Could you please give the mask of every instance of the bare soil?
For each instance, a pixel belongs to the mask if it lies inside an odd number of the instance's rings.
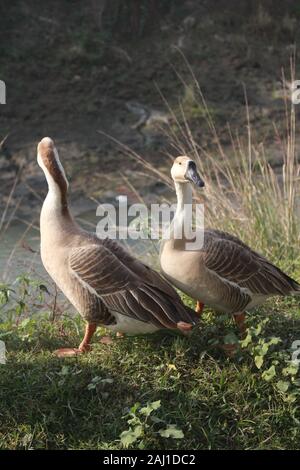
[[[128,177],[138,190],[155,192],[159,186],[147,176],[141,176],[137,163],[125,156],[117,144],[98,132],[103,131],[132,148],[162,170],[168,172],[169,162],[167,155],[171,149],[169,142],[158,127],[145,126],[140,129],[134,125],[140,120],[140,113],[131,111],[130,104],[136,101],[145,113],[157,111],[168,114],[162,95],[173,109],[184,103],[194,134],[204,148],[214,146],[211,134],[207,128],[201,107],[195,107],[190,101],[192,77],[183,57],[188,61],[199,83],[219,132],[223,145],[229,145],[227,122],[243,136],[246,132],[245,93],[246,88],[252,129],[257,143],[265,143],[270,150],[271,160],[275,164],[278,154],[274,140],[273,121],[282,121],[284,116],[284,104],[280,93],[282,68],[289,78],[290,59],[299,35],[300,8],[293,2],[275,2],[196,1],[152,2],[155,8],[151,12],[144,1],[138,13],[134,13],[126,1],[120,10],[117,0],[108,3],[100,24],[95,11],[95,2],[87,2],[81,6],[73,0],[42,2],[31,0],[27,2],[2,0],[0,7],[0,78],[7,83],[7,105],[0,105],[0,140],[9,134],[0,151],[0,190],[2,206],[6,200],[19,166],[25,166],[14,198],[16,203],[21,197],[23,210],[37,211],[41,204],[35,193],[43,196],[45,189],[44,180],[36,164],[36,143],[46,134],[55,139],[68,174],[71,179],[73,196],[78,202],[87,201],[87,197],[106,198],[125,191],[132,192],[126,181]]]

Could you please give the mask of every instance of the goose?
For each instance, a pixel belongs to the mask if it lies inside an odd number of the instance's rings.
[[[171,227],[169,238],[162,241],[160,249],[160,264],[162,273],[169,282],[197,301],[196,311],[200,316],[205,304],[220,312],[233,315],[242,336],[246,333],[245,319],[245,311],[261,305],[268,297],[275,296],[300,295],[300,284],[294,280],[260,254],[253,250],[238,238],[228,233],[218,230],[207,228],[202,231],[203,241],[201,249],[187,250],[185,245],[189,238],[184,236],[179,240],[175,235],[174,224],[180,225],[184,219],[186,208],[192,204],[192,183],[199,187],[203,187],[204,183],[197,171],[195,162],[186,156],[180,156],[175,159],[171,171],[171,175],[174,182],[177,198],[177,205],[175,215]]]
[[[86,322],[85,335],[78,348],[66,348],[57,350],[55,354],[60,357],[76,355],[89,350],[92,336],[99,324],[115,332],[131,334],[146,334],[161,329],[177,329],[186,335],[199,320],[194,311],[182,303],[181,299],[172,286],[159,274],[145,264],[135,258],[113,239],[99,239],[96,235],[83,230],[75,221],[68,207],[68,182],[56,148],[50,137],[45,137],[39,142],[37,150],[37,160],[45,175],[48,185],[48,192],[43,204],[40,216],[41,258],[44,266],[49,275]]]

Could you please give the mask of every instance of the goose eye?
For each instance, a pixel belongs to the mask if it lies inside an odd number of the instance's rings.
[[[179,161],[179,165],[182,165],[181,161],[180,163]]]

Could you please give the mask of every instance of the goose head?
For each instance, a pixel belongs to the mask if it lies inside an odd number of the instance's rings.
[[[68,188],[68,182],[56,148],[52,139],[48,137],[44,137],[39,143],[37,149],[37,162],[44,172],[48,185],[49,193],[54,196],[58,196],[63,207],[67,205],[67,201],[66,196]]]
[[[199,175],[195,162],[186,156],[178,156],[175,160],[171,169],[171,175],[174,182],[183,184],[192,182],[197,186],[201,188],[206,184],[204,182]]]

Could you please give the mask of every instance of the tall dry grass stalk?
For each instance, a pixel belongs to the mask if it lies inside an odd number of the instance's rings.
[[[184,108],[180,105],[180,115],[172,114],[182,138],[173,140],[174,146],[179,153],[191,155],[197,162],[206,184],[205,192],[206,198],[206,224],[215,227],[233,232],[245,241],[272,258],[286,257],[290,260],[299,257],[300,237],[300,215],[296,208],[300,198],[299,184],[300,178],[300,166],[297,161],[296,144],[296,127],[295,110],[286,91],[284,95],[285,115],[284,129],[280,132],[274,122],[274,142],[281,157],[275,169],[271,166],[267,157],[264,145],[254,140],[250,122],[250,113],[245,89],[247,139],[241,139],[238,133],[234,133],[228,124],[227,128],[230,144],[225,149],[221,142],[210,112],[198,82],[191,69],[195,91],[195,98],[205,111],[206,122],[212,134],[212,139],[215,143],[214,148],[206,151],[193,136]],[[291,59],[291,80],[295,79],[295,63]]]
[[[228,231],[238,236],[253,248],[262,252],[271,259],[284,266],[291,272],[291,263],[295,262],[294,268],[299,270],[300,252],[300,193],[299,189],[300,167],[297,161],[296,146],[296,133],[295,110],[286,92],[284,97],[285,109],[285,121],[280,131],[274,122],[274,144],[270,144],[280,157],[275,168],[270,165],[266,149],[263,144],[256,141],[250,123],[250,112],[245,89],[246,134],[243,138],[228,125],[227,130],[230,144],[224,147],[221,142],[212,115],[193,71],[187,63],[192,79],[195,103],[201,110],[201,115],[205,117],[206,125],[210,131],[212,144],[208,150],[202,146],[200,141],[194,137],[184,105],[180,103],[177,109],[173,110],[165,100],[172,121],[166,132],[173,146],[172,157],[179,155],[188,155],[195,160],[206,184],[203,193],[195,192],[196,200],[205,201],[205,225]],[[171,179],[152,166],[128,147],[123,146],[123,150],[142,165],[144,169],[168,185],[172,185]],[[293,81],[295,73],[294,61],[291,60],[291,77]],[[190,89],[191,84],[186,83],[180,78],[184,87]]]

